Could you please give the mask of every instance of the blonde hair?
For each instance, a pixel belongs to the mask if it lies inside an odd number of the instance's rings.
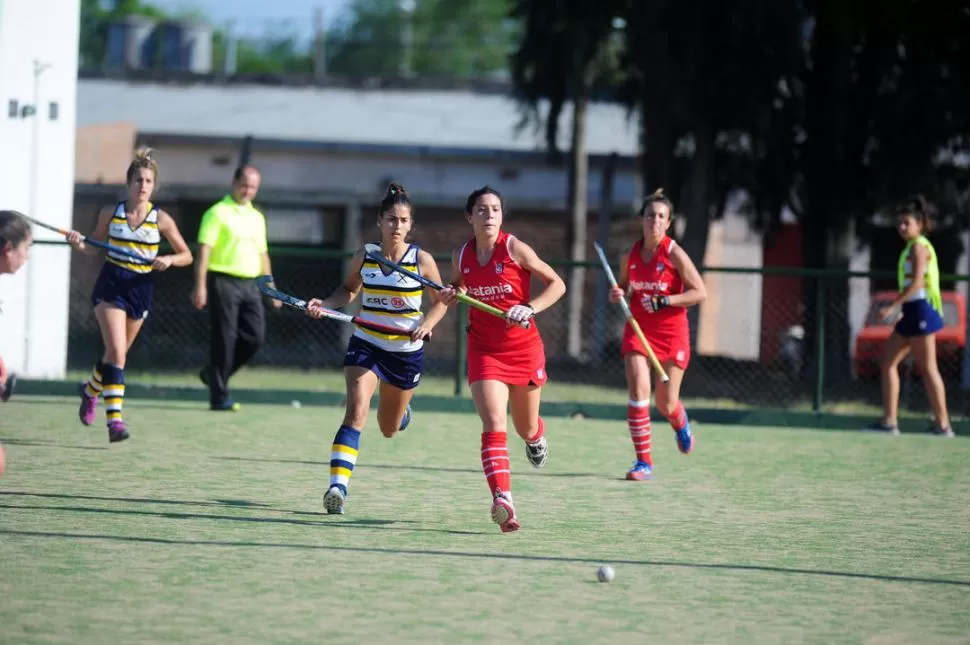
[[[157,184],[158,177],[158,168],[153,156],[155,151],[149,147],[141,147],[135,153],[135,155],[126,172],[126,183],[130,184],[141,169],[151,169]]]

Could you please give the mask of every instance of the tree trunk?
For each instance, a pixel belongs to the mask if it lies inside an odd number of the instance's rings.
[[[714,191],[714,153],[715,145],[713,128],[707,123],[700,122],[695,132],[695,150],[690,165],[681,200],[682,208],[687,220],[682,246],[698,268],[703,265],[709,236],[710,216],[710,207]],[[691,307],[688,311],[688,317],[692,347],[696,345],[699,307]]]
[[[819,0],[813,47],[813,67],[807,90],[807,121],[806,210],[802,223],[803,259],[807,267],[847,270],[851,251],[850,225],[853,207],[843,201],[843,179],[852,160],[846,146],[852,98],[853,0]],[[807,318],[811,323],[806,325],[805,350],[812,359],[806,362],[816,382],[831,386],[848,378],[850,371],[848,344],[848,277],[811,279],[805,286]],[[824,330],[824,342],[819,343],[818,333]],[[820,294],[824,297],[822,307],[817,299]],[[823,357],[825,362],[820,375],[819,370]]]
[[[570,260],[575,263],[586,261],[587,231],[587,197],[588,189],[587,120],[588,98],[584,82],[580,90],[574,93],[570,172],[570,185],[571,239]],[[585,301],[585,267],[574,264],[569,272],[567,298],[568,307],[567,320],[567,352],[570,357],[577,358],[582,355],[583,325],[582,326],[583,305]]]

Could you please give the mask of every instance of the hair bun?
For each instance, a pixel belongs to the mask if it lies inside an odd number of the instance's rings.
[[[664,189],[665,188],[661,187],[654,191],[653,196],[657,198],[661,198],[665,197],[664,193]]]
[[[138,149],[135,154],[135,160],[143,160],[152,161],[154,152],[153,148],[145,146]]]
[[[399,195],[406,196],[407,192],[402,185],[395,182],[393,182],[388,186],[387,193],[390,196],[394,196]]]

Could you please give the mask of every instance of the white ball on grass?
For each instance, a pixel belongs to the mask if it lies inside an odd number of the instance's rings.
[[[615,578],[615,573],[612,567],[607,565],[605,565],[598,568],[596,574],[599,582],[610,582]]]
[[[291,406],[294,408],[300,408],[302,407],[301,402],[297,400],[293,400],[292,402],[291,400]]]

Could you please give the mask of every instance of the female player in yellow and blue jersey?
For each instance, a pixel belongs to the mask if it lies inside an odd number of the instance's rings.
[[[127,200],[103,209],[91,238],[125,250],[125,254],[108,251],[93,291],[92,301],[105,349],[102,359],[95,365],[91,378],[82,386],[79,416],[84,425],[94,424],[98,397],[102,395],[105,400],[109,442],[122,441],[130,437],[122,413],[125,386],[124,373],[127,352],[136,338],[151,310],[155,271],[166,271],[170,266],[184,267],[192,263],[192,255],[173,218],[155,206],[150,200],[155,190],[158,170],[149,148],[137,152],[127,171],[126,180],[128,189]],[[98,248],[84,243],[81,233],[73,231],[65,237],[76,250],[97,255]],[[176,252],[172,255],[158,255],[159,246],[163,236]],[[142,262],[132,261],[131,254],[142,257]]]
[[[883,418],[866,429],[898,434],[897,415],[900,384],[897,367],[911,350],[926,390],[934,418],[930,431],[941,436],[954,437],[947,411],[944,386],[937,364],[935,335],[944,327],[939,267],[935,249],[924,235],[931,229],[926,203],[921,195],[899,206],[897,224],[898,232],[907,243],[898,260],[898,277],[899,293],[892,303],[882,308],[879,315],[885,320],[889,320],[900,307],[902,313],[887,344],[881,368],[883,395]]]
[[[326,300],[313,299],[308,304],[308,315],[321,318],[320,308],[339,308],[353,301],[361,293],[360,318],[400,328],[400,334],[388,334],[358,327],[349,342],[344,361],[347,396],[345,417],[333,441],[330,466],[330,483],[324,497],[324,506],[329,514],[342,514],[350,478],[357,459],[361,432],[367,419],[371,399],[379,387],[378,423],[383,435],[388,438],[405,429],[411,420],[410,400],[422,374],[424,359],[424,341],[447,312],[447,308],[432,290],[427,289],[433,303],[426,316],[421,313],[423,287],[418,281],[395,272],[385,272],[379,264],[367,257],[367,253],[380,254],[405,268],[440,283],[440,275],[436,263],[430,254],[406,240],[413,223],[412,204],[405,189],[397,183],[391,183],[381,203],[377,223],[382,238],[380,244],[367,244],[356,253],[352,261],[353,270],[343,284]]]

